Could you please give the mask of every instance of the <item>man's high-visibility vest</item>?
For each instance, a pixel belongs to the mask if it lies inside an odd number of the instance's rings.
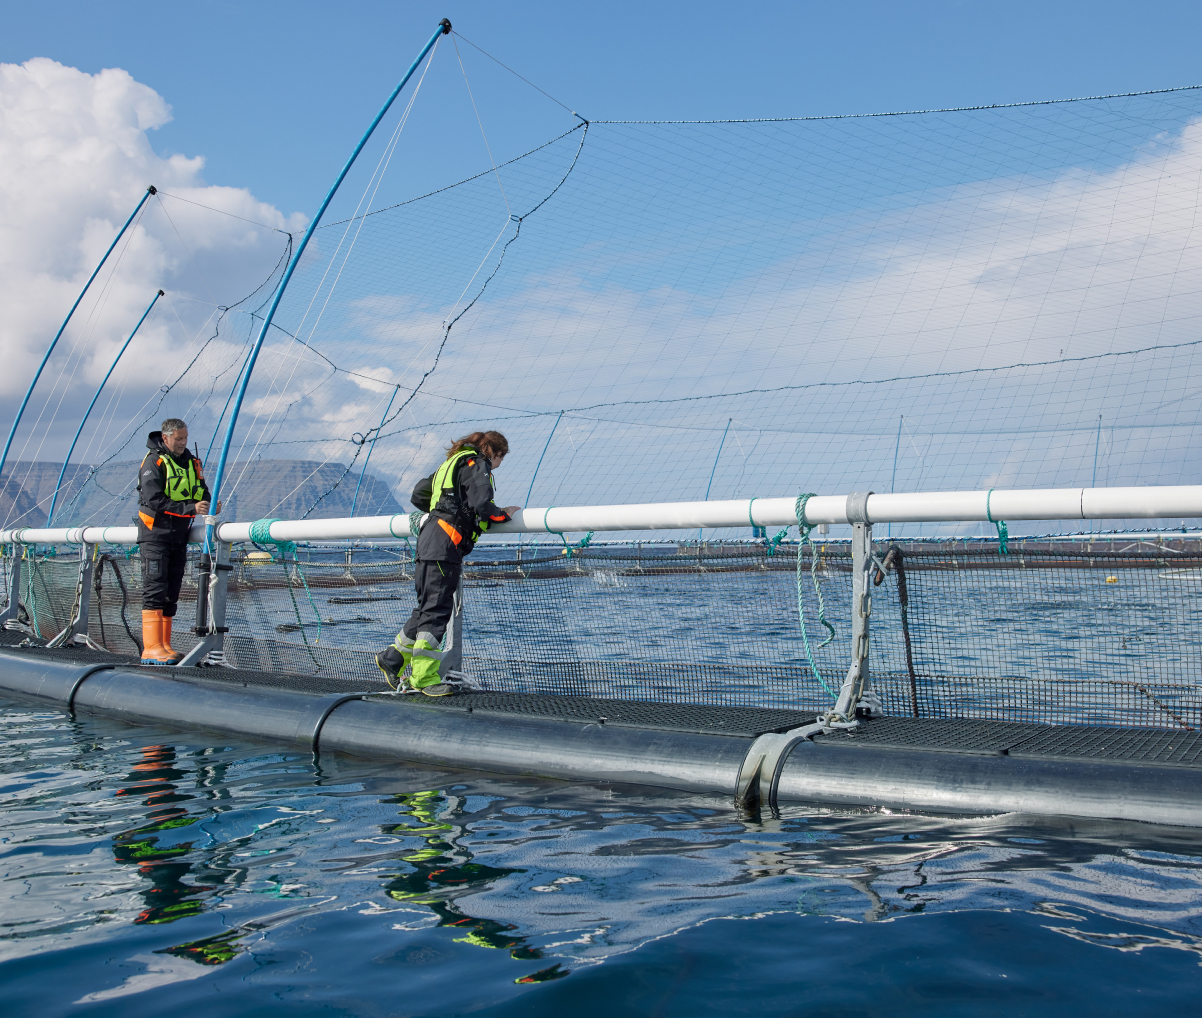
[[[165,469],[164,493],[172,500],[179,502],[198,502],[204,497],[204,489],[194,456],[189,458],[187,468],[182,467],[172,456],[165,454],[159,458]]]

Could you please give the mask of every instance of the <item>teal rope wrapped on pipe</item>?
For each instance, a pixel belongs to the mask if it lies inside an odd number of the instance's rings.
[[[989,489],[987,494],[986,505],[987,519],[995,525],[999,541],[999,555],[1008,555],[1008,528],[1006,522],[1001,520],[996,520],[992,517],[990,502],[993,489]]]

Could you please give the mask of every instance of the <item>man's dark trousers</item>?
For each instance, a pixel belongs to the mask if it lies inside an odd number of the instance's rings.
[[[143,610],[161,610],[165,619],[174,617],[187,562],[187,544],[150,541],[140,544],[143,590]]]

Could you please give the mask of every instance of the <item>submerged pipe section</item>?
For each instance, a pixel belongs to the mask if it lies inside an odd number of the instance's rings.
[[[564,780],[645,785],[730,796],[746,807],[772,807],[790,801],[971,813],[1021,812],[1110,818],[1202,828],[1202,767],[1120,761],[924,750],[892,746],[846,745],[812,737],[819,726],[759,737],[701,734],[532,717],[475,713],[369,691],[316,695],[268,686],[247,685],[180,672],[48,660],[34,652],[0,651],[0,689],[130,721],[230,733],[320,751],[335,751],[378,760],[407,761]]]
[[[872,523],[1106,519],[1176,519],[1202,517],[1202,485],[1169,486],[866,494],[810,497],[804,509],[806,525],[866,522]],[[777,527],[797,524],[797,498],[784,498],[521,509],[510,522],[490,527],[490,534],[676,529],[745,528],[749,525]],[[412,536],[408,514],[375,517],[275,521],[269,527],[272,541],[287,541],[403,538]],[[0,543],[33,544],[78,543],[136,544],[136,527],[86,527],[82,528],[19,528],[0,530]],[[226,543],[250,541],[251,522],[215,523],[215,538]],[[204,540],[204,524],[196,524],[189,539],[197,544]]]

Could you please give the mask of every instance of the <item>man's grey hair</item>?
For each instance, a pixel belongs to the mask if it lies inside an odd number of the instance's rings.
[[[161,433],[165,436],[172,434],[177,431],[187,427],[186,422],[180,419],[174,418],[168,418],[161,423]]]

